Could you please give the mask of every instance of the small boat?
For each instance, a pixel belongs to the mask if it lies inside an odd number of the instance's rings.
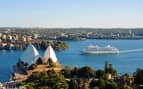
[[[116,48],[109,45],[105,46],[106,47],[101,47],[97,45],[96,46],[92,45],[89,46],[81,52],[84,52],[82,53],[89,54],[118,54],[119,52],[120,51]]]

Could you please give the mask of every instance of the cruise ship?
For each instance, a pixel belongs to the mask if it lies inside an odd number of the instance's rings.
[[[91,45],[89,46],[81,52],[84,52],[82,53],[91,54],[115,54],[119,53],[119,50],[116,48],[109,45],[108,45],[104,47],[99,47],[98,45],[94,46],[95,45]]]

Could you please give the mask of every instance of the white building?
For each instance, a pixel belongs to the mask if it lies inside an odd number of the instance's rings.
[[[50,46],[47,48],[44,54],[44,57],[41,57],[38,52],[36,48],[31,44],[29,44],[27,48],[24,52],[20,58],[20,60],[21,60],[29,64],[30,66],[33,62],[35,64],[39,64],[48,63],[49,61],[49,59],[53,62],[57,63],[58,61],[58,60],[54,51],[52,47]]]
[[[4,33],[2,36],[2,39],[6,40],[7,37]]]
[[[36,39],[40,36],[38,34],[34,34],[34,39]]]
[[[52,47],[50,45],[46,50],[44,54],[44,62],[47,63],[50,58],[52,61],[53,62],[58,62],[58,60],[54,51]]]
[[[20,58],[20,60],[21,60],[28,63],[29,64],[33,64],[31,63],[35,62],[35,59],[36,61],[38,57],[40,57],[38,52],[36,48],[31,44],[29,44],[27,48],[24,52]]]

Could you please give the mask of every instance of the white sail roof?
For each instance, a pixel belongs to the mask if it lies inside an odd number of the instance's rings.
[[[44,62],[47,62],[50,58],[53,62],[57,62],[58,59],[57,58],[55,52],[51,46],[49,46],[46,50],[44,54]]]
[[[39,57],[39,54],[36,48],[31,44],[30,43],[20,58],[22,61],[26,62],[31,64],[33,62],[38,55]]]

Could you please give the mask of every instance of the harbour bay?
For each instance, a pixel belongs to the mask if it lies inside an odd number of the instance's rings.
[[[69,45],[69,49],[68,49],[64,51],[56,51],[56,53],[60,63],[64,66],[69,65],[73,67],[75,67],[90,66],[96,70],[97,69],[102,69],[104,68],[104,64],[106,60],[109,61],[118,72],[120,74],[127,73],[132,74],[138,68],[143,68],[143,50],[130,52],[116,54],[96,55],[89,55],[81,54],[81,51],[86,47],[89,45],[97,45],[102,46],[111,45],[117,48],[121,51],[125,50],[142,49],[143,47],[143,40],[87,40],[85,41],[67,41],[65,42]],[[7,51],[3,50],[1,51],[0,52],[0,61],[1,59],[0,66],[0,81],[2,82],[8,80],[10,72],[12,72],[12,67],[17,61],[23,52],[24,51]],[[43,53],[43,51],[39,51],[42,55]]]

